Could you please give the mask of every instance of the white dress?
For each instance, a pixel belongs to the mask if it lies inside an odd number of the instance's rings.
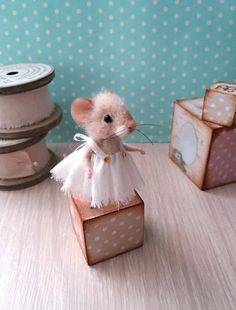
[[[135,195],[135,191],[141,189],[143,185],[143,180],[131,156],[125,150],[120,139],[120,150],[112,155],[104,153],[100,147],[96,143],[93,139],[82,134],[76,134],[74,138],[76,141],[85,142],[58,164],[51,170],[52,178],[63,183],[61,190],[76,197],[91,201],[91,207],[101,207],[111,203],[127,203]],[[88,145],[94,153],[91,159],[92,177],[89,179],[87,175],[85,175],[84,162],[84,157],[85,145]]]

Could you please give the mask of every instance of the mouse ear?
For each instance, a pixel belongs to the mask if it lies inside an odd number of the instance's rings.
[[[77,123],[84,124],[88,122],[89,120],[89,113],[92,109],[93,107],[93,103],[91,99],[87,98],[78,98],[72,103],[71,108],[71,113],[73,120]]]

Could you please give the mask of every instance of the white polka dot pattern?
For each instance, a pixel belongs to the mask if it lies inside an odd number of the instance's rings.
[[[50,88],[53,100],[61,105],[64,117],[59,127],[49,133],[48,140],[64,141],[71,140],[77,129],[70,116],[70,105],[75,96],[90,97],[102,87],[111,88],[125,98],[128,106],[139,123],[160,124],[159,128],[152,126],[143,126],[142,130],[154,141],[167,141],[169,137],[169,130],[173,99],[190,96],[201,96],[206,88],[217,80],[234,81],[236,69],[235,57],[236,51],[235,28],[236,5],[235,0],[161,1],[153,0],[109,1],[76,1],[72,0],[60,1],[12,1],[1,1],[0,6],[1,29],[0,36],[0,61],[4,64],[27,62],[40,62],[52,64],[56,69],[56,77]],[[143,136],[139,134],[130,136],[130,141],[144,141]]]
[[[202,117],[204,120],[228,127],[232,126],[234,124],[236,116],[236,85],[230,87],[229,85],[225,84],[219,84],[221,85],[216,84],[206,91],[204,102],[204,107]],[[232,91],[228,91],[228,89],[232,89]]]
[[[130,250],[139,246],[143,245],[143,211],[142,207],[138,206],[134,206],[127,209],[120,210],[115,213],[102,216],[100,218],[89,221],[85,224],[85,242],[87,246],[87,254],[90,262],[94,263],[105,259],[106,258],[115,256],[125,251]],[[96,222],[95,226],[93,222]]]
[[[210,156],[207,169],[206,179],[205,184],[206,182],[206,187],[214,187],[222,184],[234,182],[236,181],[236,128],[232,129],[226,130],[221,130],[221,132],[217,134],[216,138],[213,140],[211,150]]]
[[[194,99],[187,99],[185,100],[180,100],[175,104],[174,111],[174,116],[169,154],[171,158],[178,166],[196,185],[202,189],[207,189],[222,185],[229,183],[236,182],[236,127],[226,128],[202,121],[200,117],[199,113],[194,113],[195,109],[199,102]],[[196,149],[196,155],[190,164],[184,160],[184,151],[181,147],[186,140],[187,151],[190,152],[191,147],[190,143],[192,139],[189,139],[188,136],[180,136],[181,128],[183,128],[185,124],[191,124],[193,127],[197,138]]]

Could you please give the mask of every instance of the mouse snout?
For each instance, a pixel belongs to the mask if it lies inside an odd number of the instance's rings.
[[[130,119],[132,120],[128,120],[126,123],[126,126],[129,131],[129,132],[133,132],[135,130],[136,126],[136,121],[134,119]]]

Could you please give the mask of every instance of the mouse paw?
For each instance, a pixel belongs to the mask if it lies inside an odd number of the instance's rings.
[[[141,154],[144,155],[147,153],[142,149],[140,148],[136,150]]]

